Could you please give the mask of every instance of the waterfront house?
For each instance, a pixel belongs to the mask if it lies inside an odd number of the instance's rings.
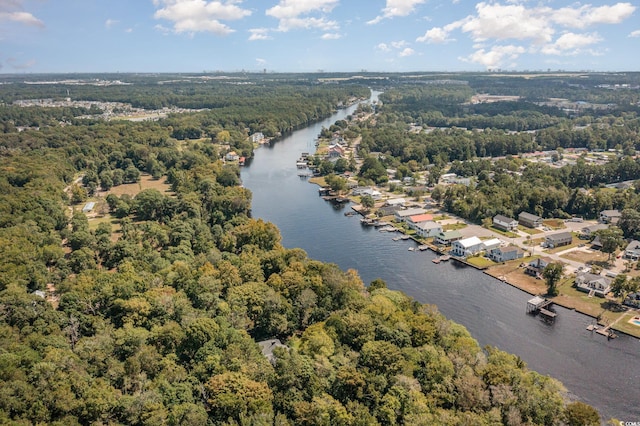
[[[640,292],[636,292],[628,295],[627,296],[623,302],[623,305],[628,306],[632,308],[640,308]]]
[[[552,234],[545,236],[544,246],[548,248],[553,248],[568,245],[572,243],[572,236],[571,232],[562,232],[558,233]]]
[[[501,240],[497,238],[493,238],[493,239],[484,240],[483,243],[483,250],[484,250],[488,251],[499,247],[503,244]]]
[[[535,228],[542,225],[543,221],[541,217],[522,211],[518,216],[518,220],[519,224],[523,225],[523,226],[531,228]]]
[[[525,267],[525,273],[532,276],[540,277],[545,267],[554,261],[550,258],[546,257],[541,257],[536,259],[535,259],[528,263]]]
[[[395,198],[393,199],[389,199],[385,201],[385,205],[388,206],[403,206],[406,202],[407,201],[403,198]]]
[[[627,246],[625,249],[624,254],[624,258],[627,259],[636,261],[640,259],[640,241],[634,240],[632,240]]]
[[[428,210],[421,208],[411,208],[407,209],[401,210],[396,211],[395,216],[396,220],[403,222],[406,222],[409,217],[419,215],[426,214]]]
[[[462,239],[462,234],[457,230],[453,230],[449,231],[440,232],[435,238],[435,243],[439,245],[449,246],[454,242]]]
[[[343,158],[344,154],[345,154],[345,150],[341,145],[337,144],[328,147],[327,158],[330,159],[336,159]]]
[[[577,274],[575,281],[576,288],[581,291],[604,298],[610,291],[611,284],[612,280],[610,278],[586,272],[582,272]]]
[[[451,252],[454,256],[465,257],[472,256],[482,251],[484,248],[482,241],[476,236],[463,239],[453,242]]]
[[[261,142],[264,138],[264,134],[260,132],[255,132],[257,133],[254,133],[250,136],[252,144],[253,143],[257,143]]]
[[[372,188],[367,188],[360,191],[360,196],[370,195],[375,201],[379,200],[383,197],[382,196],[381,192]]]
[[[493,217],[493,224],[496,228],[501,229],[505,231],[511,231],[517,229],[518,223],[516,220],[502,215],[497,215]]]
[[[423,222],[432,221],[433,219],[433,215],[425,213],[421,214],[419,214],[410,216],[407,218],[405,218],[407,224],[410,229],[416,229],[416,225]]]
[[[434,237],[438,235],[442,232],[442,226],[434,221],[427,221],[416,224],[415,229],[418,236],[425,238]]]
[[[604,223],[617,224],[621,217],[621,213],[619,210],[615,209],[613,210],[604,210],[600,212],[599,218],[600,222]]]
[[[592,225],[582,228],[581,231],[579,238],[582,239],[590,239],[593,237],[594,233],[601,230],[608,229],[609,225],[604,223],[600,223],[598,224]]]
[[[230,161],[238,161],[240,157],[235,151],[231,151],[227,153],[225,157],[225,160]]]
[[[487,255],[490,259],[496,262],[504,262],[521,258],[524,256],[524,252],[516,246],[508,246],[506,247],[499,247],[488,250]]]
[[[398,211],[402,209],[402,207],[400,206],[394,205],[392,206],[386,206],[380,207],[377,211],[378,215],[381,217],[385,216],[394,215],[396,211]]]

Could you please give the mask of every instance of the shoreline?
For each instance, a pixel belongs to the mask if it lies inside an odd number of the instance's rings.
[[[527,294],[534,296],[540,295],[541,293],[533,292],[526,287],[509,280],[504,276],[491,273],[491,266],[487,267],[482,267],[471,263],[461,258],[452,255],[450,259],[456,261],[473,268],[495,279],[521,291]],[[556,300],[556,297],[550,299],[553,303],[566,309],[571,310],[596,320],[598,325],[605,326],[596,316],[578,307],[571,306],[562,300]],[[417,244],[427,246],[433,253],[440,255],[447,253],[431,243],[428,243],[417,240],[412,234],[409,238]],[[637,335],[616,327],[617,320],[609,327],[616,332],[636,339],[640,339],[640,330]],[[366,216],[352,205],[350,208],[362,217]],[[620,313],[620,318],[629,311]]]

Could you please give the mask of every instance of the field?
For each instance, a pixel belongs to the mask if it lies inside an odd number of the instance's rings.
[[[156,179],[149,175],[142,175],[140,182],[120,185],[112,188],[109,191],[101,193],[100,195],[105,197],[110,194],[120,196],[127,194],[133,197],[145,189],[155,189],[166,195],[170,195],[170,186],[164,178]]]

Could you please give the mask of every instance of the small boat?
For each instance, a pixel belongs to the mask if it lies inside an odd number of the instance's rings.
[[[440,260],[443,261],[447,261],[452,257],[449,255],[444,255],[440,257]]]
[[[414,247],[410,247],[409,246],[408,251],[413,251],[416,249]]]
[[[423,251],[427,250],[430,247],[427,245],[420,245],[419,247],[418,245],[418,250]]]
[[[436,264],[440,263],[441,259],[440,261],[440,258],[436,258],[432,259],[432,262]]]
[[[391,239],[394,241],[399,241],[400,239],[400,237],[395,237]]]
[[[411,238],[409,235],[402,235],[401,238],[403,240],[407,240]]]

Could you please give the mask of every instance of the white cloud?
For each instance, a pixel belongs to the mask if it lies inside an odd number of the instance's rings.
[[[214,1],[196,0],[153,0],[154,5],[160,8],[154,13],[154,18],[161,19],[173,22],[173,32],[178,33],[183,33],[210,32],[219,35],[226,35],[235,31],[220,21],[238,20],[250,15],[252,11],[238,7],[238,0],[218,0]]]
[[[318,29],[327,32],[334,32],[339,30],[339,24],[335,21],[328,19],[325,15],[331,12],[340,0],[280,0],[279,4],[266,10],[265,14],[279,20],[278,31],[286,32],[291,30],[300,29]]]
[[[402,17],[407,16],[414,12],[416,7],[417,6],[426,2],[426,0],[386,0],[386,7],[382,11],[382,15],[378,16],[372,20],[368,21],[367,24],[376,24],[380,22],[384,19],[389,19],[395,17]]]
[[[342,38],[342,35],[338,33],[324,33],[321,38],[325,40],[334,40]]]
[[[628,2],[623,2],[602,6],[583,5],[576,3],[556,9],[526,0],[506,0],[501,3],[493,0],[486,0],[475,5],[475,13],[445,26],[428,29],[424,34],[416,39],[417,42],[442,43],[453,41],[452,32],[456,30],[468,35],[474,45],[475,52],[461,60],[482,64],[490,68],[500,67],[511,63],[526,51],[546,55],[573,55],[577,54],[600,55],[602,51],[591,48],[604,39],[596,33],[577,33],[566,30],[571,29],[580,29],[607,24],[618,24],[628,18],[636,11],[637,7]],[[640,29],[628,35],[632,37],[640,37]],[[519,46],[509,44],[509,40],[517,40]]]
[[[381,43],[376,46],[375,49],[382,52],[387,53],[392,53],[400,57],[406,57],[411,56],[416,54],[415,50],[409,47],[409,43],[404,40],[394,41],[387,43]]]
[[[522,40],[529,39],[537,43],[550,42],[555,31],[551,25],[546,14],[539,8],[528,9],[522,5],[509,5],[478,3],[476,7],[477,16],[470,16],[458,22],[463,32],[470,32],[474,41],[483,41],[489,39],[495,39],[499,40],[512,39]]]
[[[404,48],[399,54],[400,57],[406,57],[411,56],[415,54],[415,52],[412,48],[406,47],[408,48]]]
[[[269,35],[269,30],[266,28],[255,28],[248,31],[252,34],[251,35],[248,39],[250,41],[265,40],[269,40],[273,38]]]
[[[481,49],[477,51],[465,58],[459,58],[464,61],[467,62],[479,63],[489,69],[493,69],[502,67],[506,61],[513,61],[526,51],[525,47],[512,45],[506,45],[502,46],[494,46],[489,50]]]
[[[596,34],[578,34],[567,32],[558,38],[554,43],[545,46],[540,50],[544,54],[554,55],[573,54],[579,54],[583,48],[602,41],[602,38]]]
[[[43,22],[32,14],[24,10],[23,4],[23,0],[0,0],[0,24],[4,21],[12,22],[24,25],[42,28],[45,26]]]
[[[105,22],[105,28],[109,29],[111,28],[119,22],[118,20],[108,19]]]
[[[396,49],[400,49],[406,46],[407,46],[407,42],[403,40],[399,41],[395,41],[390,43],[392,47]]]
[[[261,66],[265,65],[268,62],[264,59],[260,58],[256,58],[256,63]]]
[[[8,21],[17,23],[29,26],[44,28],[44,23],[40,20],[30,13],[21,11],[17,11],[13,12],[0,12],[0,22],[4,21]]]
[[[438,44],[445,43],[452,40],[449,37],[449,32],[442,28],[438,27],[435,27],[430,29],[422,36],[416,39],[417,42],[424,42],[432,44]]]
[[[554,11],[550,15],[550,19],[554,22],[572,28],[585,28],[589,26],[600,24],[616,24],[621,22],[632,15],[636,8],[630,3],[615,3],[617,4],[597,7],[586,5],[577,8],[565,7]]]
[[[132,28],[128,28],[123,31],[126,33],[132,33],[133,31],[133,29]]]

